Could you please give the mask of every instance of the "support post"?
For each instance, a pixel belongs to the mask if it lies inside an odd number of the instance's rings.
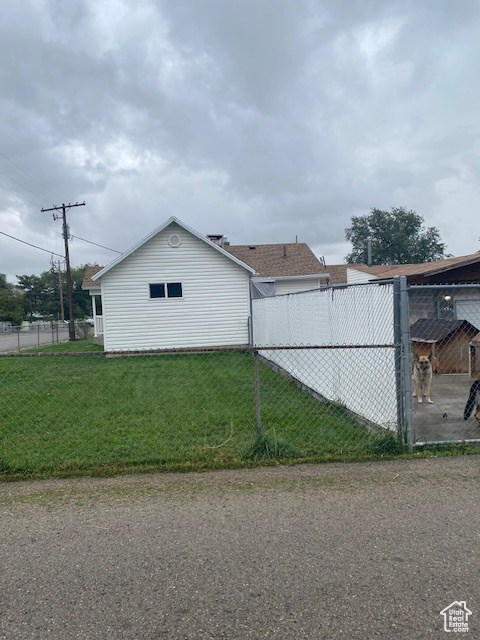
[[[404,401],[404,415],[406,434],[406,443],[410,451],[413,447],[415,440],[413,416],[412,359],[412,345],[410,337],[410,326],[409,305],[407,281],[406,276],[400,276],[400,314],[401,332],[402,354],[403,365],[402,369],[403,375]]]
[[[394,322],[395,367],[396,392],[397,402],[397,425],[402,434],[404,442],[406,440],[405,407],[404,399],[403,378],[402,347],[401,314],[401,302],[400,277],[395,277],[393,281],[393,300]]]
[[[256,420],[257,435],[260,439],[262,436],[261,411],[260,385],[259,368],[259,355],[257,350],[254,350],[253,354],[254,360],[254,370],[255,392],[255,398]]]
[[[397,413],[398,425],[402,432],[404,441],[411,451],[415,441],[413,420],[412,379],[412,358],[410,334],[409,309],[407,281],[405,276],[394,277],[394,327],[395,361],[397,396]]]

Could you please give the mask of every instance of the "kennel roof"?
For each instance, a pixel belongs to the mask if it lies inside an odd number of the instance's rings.
[[[421,318],[411,326],[410,331],[412,341],[434,343],[440,342],[453,336],[453,334],[462,333],[472,336],[478,333],[479,329],[466,320],[440,319],[433,319]]]

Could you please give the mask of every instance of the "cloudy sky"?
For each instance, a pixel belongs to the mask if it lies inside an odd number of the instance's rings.
[[[2,0],[0,12],[0,231],[58,254],[64,254],[60,223],[40,208],[76,201],[87,204],[69,211],[72,264],[107,263],[118,255],[83,240],[123,252],[173,214],[201,233],[225,233],[233,244],[305,241],[330,264],[340,263],[351,248],[343,234],[353,215],[367,214],[371,207],[407,206],[424,216],[426,226],[436,226],[453,256],[480,250],[478,220],[480,152],[480,3],[476,0],[137,0]],[[9,275],[41,273],[49,267],[51,255],[0,234],[0,271]]]

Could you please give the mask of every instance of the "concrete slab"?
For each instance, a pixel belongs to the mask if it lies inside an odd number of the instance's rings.
[[[466,421],[462,418],[470,387],[474,379],[465,374],[455,374],[453,375],[435,375],[432,384],[431,396],[434,404],[427,404],[424,398],[422,404],[418,404],[416,398],[413,398],[414,422],[415,438],[416,442],[429,442],[459,440],[480,440],[480,424],[472,417]]]

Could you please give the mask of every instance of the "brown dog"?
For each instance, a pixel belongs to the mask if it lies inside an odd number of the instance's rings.
[[[414,388],[413,393],[413,397],[417,397],[417,402],[422,404],[423,395],[425,395],[427,403],[434,404],[430,397],[431,389],[431,383],[433,374],[431,360],[431,356],[417,356],[414,361],[412,379]]]

